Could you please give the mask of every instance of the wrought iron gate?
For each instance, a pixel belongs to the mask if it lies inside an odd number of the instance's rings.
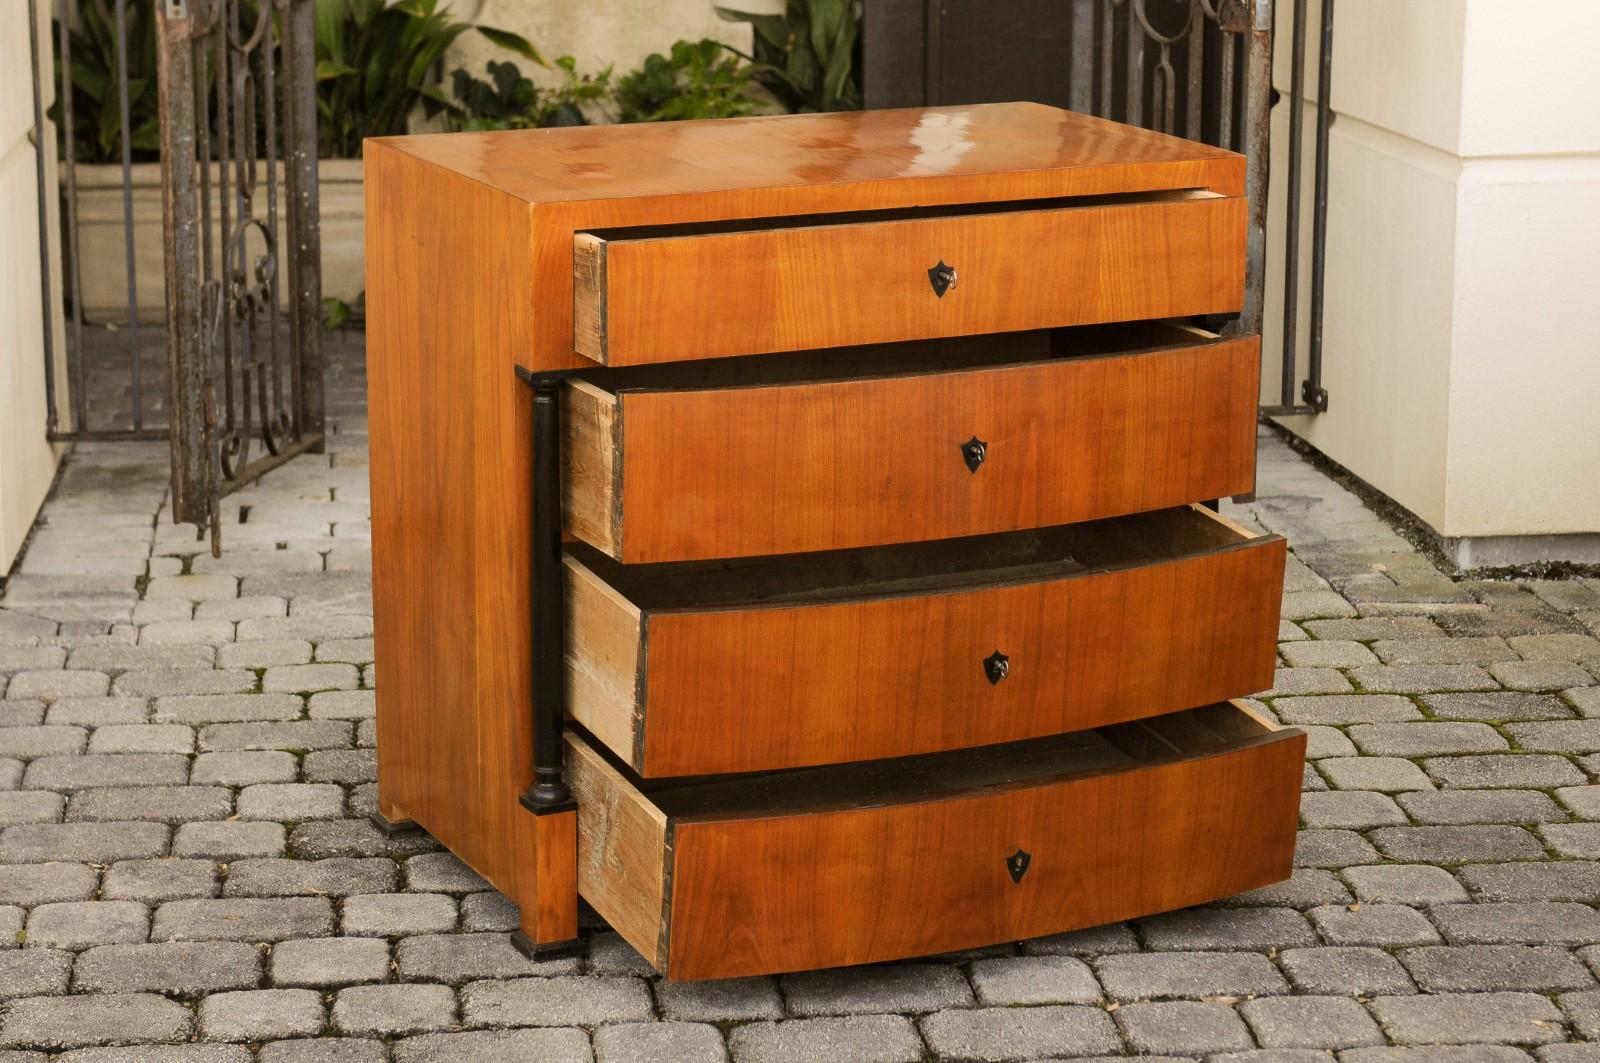
[[[45,350],[49,438],[63,442],[169,439],[175,520],[208,526],[213,552],[220,550],[219,499],[297,454],[323,449],[324,420],[313,0],[57,0],[55,7],[55,105],[45,112],[42,88],[50,84],[46,58],[33,49],[41,234],[50,216],[45,152],[55,146],[62,167],[67,328],[64,343],[67,396],[57,396],[55,367],[58,339],[50,328],[48,240],[40,240],[47,296]],[[79,156],[87,129],[110,133],[91,162],[120,161],[121,245],[117,250],[126,280],[126,312],[95,308],[109,328],[86,331]],[[142,296],[136,250],[151,238],[137,209],[145,164],[159,152],[166,358],[153,361],[150,342],[163,332],[149,316],[154,296]],[[108,97],[75,99],[83,90],[72,72],[86,59],[85,50],[115,98],[111,127],[94,112],[108,107]],[[147,136],[151,110],[159,115],[158,144]],[[41,0],[29,0],[30,25],[38,26]],[[53,118],[59,137],[43,134]]]
[[[218,502],[222,496],[302,452],[323,449],[324,417],[320,339],[320,240],[318,220],[314,28],[314,0],[157,0],[166,315],[170,365],[173,506],[176,520],[210,525],[213,553],[219,549]],[[279,158],[284,161],[288,218],[279,233]],[[281,262],[287,262],[287,339],[279,312]]]

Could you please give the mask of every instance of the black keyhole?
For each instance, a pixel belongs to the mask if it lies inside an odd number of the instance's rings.
[[[1031,863],[1031,854],[1019,847],[1017,851],[1007,858],[1005,862],[1008,871],[1014,883],[1020,884]]]

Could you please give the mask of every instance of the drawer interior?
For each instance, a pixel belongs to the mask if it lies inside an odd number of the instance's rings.
[[[873,807],[956,797],[1018,785],[1032,786],[1082,775],[1126,770],[1166,760],[1210,756],[1274,734],[1280,728],[1236,702],[1227,702],[1087,731],[979,748],[850,764],[795,769],[747,775],[656,780],[629,778],[665,816],[677,821],[795,815],[845,808]]]
[[[766,603],[791,603],[931,593],[1045,580],[1080,572],[1116,569],[1243,547],[1255,538],[1249,531],[1201,506],[1187,506],[1132,516],[995,535],[796,555],[623,565],[581,542],[568,543],[569,553],[637,607],[648,610],[693,609]]]
[[[574,378],[609,396],[622,391],[659,391],[764,386],[878,378],[979,369],[1064,358],[1111,356],[1214,342],[1220,338],[1213,332],[1174,321],[1155,320],[831,348],[732,358],[709,359],[584,370]]]

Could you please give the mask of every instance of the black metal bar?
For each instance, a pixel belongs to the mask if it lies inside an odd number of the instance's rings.
[[[46,165],[47,135],[42,98],[43,75],[40,57],[37,0],[28,0],[29,45],[33,77],[32,96],[36,165],[40,278],[47,433],[54,432],[57,426],[53,290],[49,251],[49,220]]]
[[[1329,169],[1329,129],[1331,122],[1331,86],[1334,16],[1334,0],[1322,0],[1315,158],[1309,337],[1308,376],[1301,386],[1301,400],[1320,412],[1328,409],[1328,394],[1322,383],[1323,322]]]
[[[940,106],[944,101],[942,74],[942,28],[943,0],[925,0],[924,27],[924,104],[928,106]]]
[[[322,291],[315,62],[315,6],[312,0],[292,0],[284,18],[283,39],[284,84],[283,103],[285,112],[283,126],[288,224],[289,307],[294,408],[298,434],[321,437],[325,431],[324,363],[320,315]],[[319,454],[323,449],[320,445],[312,449]]]
[[[564,778],[562,735],[565,717],[565,619],[560,476],[560,376],[546,374],[536,375],[518,366],[517,375],[533,387],[532,556],[533,784],[520,802],[537,815],[572,810],[575,806]]]
[[[1074,112],[1091,113],[1093,109],[1095,0],[1072,0],[1070,14],[1069,106]]]
[[[1300,198],[1302,155],[1306,0],[1294,0],[1293,15],[1288,157],[1286,195],[1284,296],[1282,320],[1282,372],[1280,384],[1281,406],[1293,408],[1298,303]]]
[[[131,168],[132,140],[129,94],[129,68],[127,46],[127,0],[116,0],[114,7],[116,21],[115,38],[122,177],[122,196],[124,216],[124,261],[128,299],[128,318],[127,323],[132,405],[132,424],[134,429],[143,428],[143,412],[137,290],[137,281]]]

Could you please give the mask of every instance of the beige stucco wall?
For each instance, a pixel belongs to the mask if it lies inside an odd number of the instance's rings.
[[[1535,19],[1515,0],[1341,0],[1336,24],[1323,377],[1331,399],[1328,413],[1281,422],[1427,521],[1467,563],[1487,558],[1471,544],[1523,536],[1527,557],[1586,559],[1600,534],[1600,343],[1588,322],[1600,281],[1600,107],[1600,72],[1585,43],[1600,34],[1600,5],[1588,0],[1548,0]],[[1276,84],[1286,99],[1275,109],[1263,396],[1276,402],[1280,350],[1290,4],[1281,4]],[[1301,262],[1309,263],[1313,108],[1307,104]],[[1298,375],[1304,376],[1308,334],[1309,270],[1302,266]],[[1316,26],[1311,27],[1309,57],[1315,63]]]
[[[749,53],[751,35],[748,25],[721,20],[714,11],[712,0],[540,0],[457,0],[453,8],[459,15],[484,24],[520,33],[531,41],[548,61],[567,54],[576,58],[579,72],[590,73],[612,64],[619,75],[639,66],[645,57],[654,52],[666,53],[677,39],[715,38]],[[465,34],[452,49],[447,65],[465,67],[481,78],[487,60],[511,58],[476,34]],[[765,11],[782,10],[782,0],[725,0],[722,5],[736,10]],[[548,81],[550,77],[518,61],[535,81]]]
[[[9,571],[54,477],[58,451],[46,441],[44,323],[39,264],[39,231],[35,148],[30,135],[33,127],[31,62],[26,32],[0,33],[0,247],[6,250],[0,257],[0,576]],[[61,337],[60,305],[53,312],[55,335]],[[52,269],[59,270],[59,254],[52,254]],[[56,232],[53,214],[49,232]],[[54,181],[53,166],[46,179]],[[41,26],[41,40],[49,25]]]

